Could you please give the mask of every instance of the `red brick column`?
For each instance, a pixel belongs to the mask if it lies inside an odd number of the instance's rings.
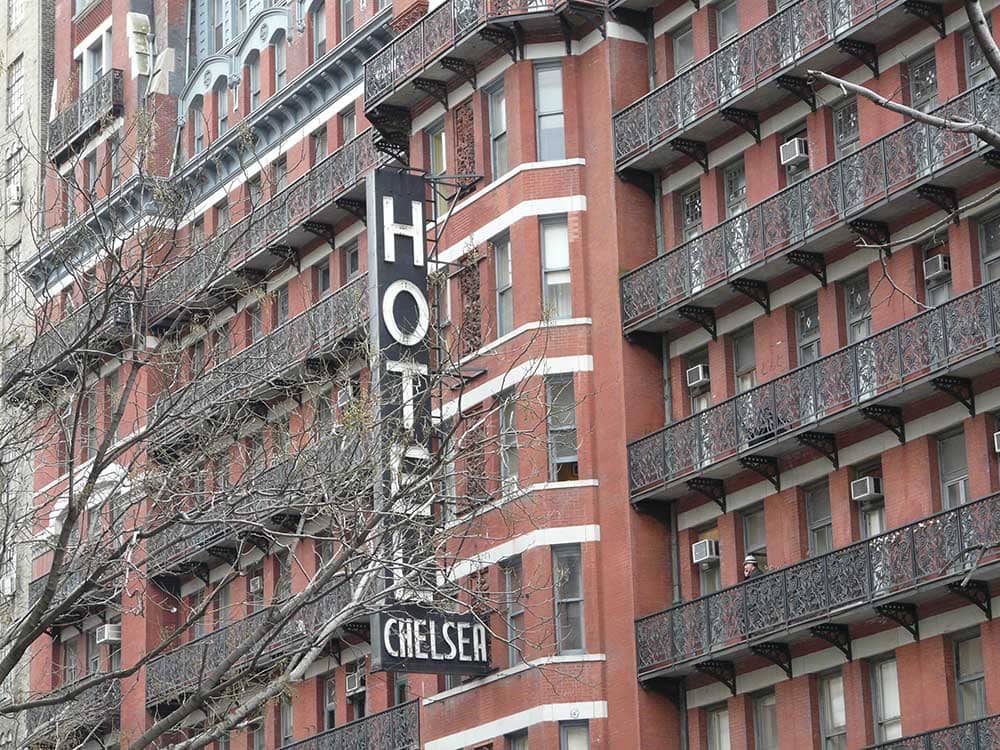
[[[847,729],[847,740],[848,750],[858,750],[874,742],[874,735],[871,710],[872,702],[871,680],[867,662],[859,659],[842,665]]]
[[[803,500],[804,494],[801,487],[791,487],[779,493],[768,496],[764,501],[765,519],[767,539],[767,564],[769,569],[775,569],[800,561],[808,554]]]
[[[903,734],[909,735],[948,725],[956,721],[954,685],[950,642],[943,636],[937,636],[896,648],[896,653]]]
[[[937,442],[929,435],[909,440],[906,444],[893,447],[882,454],[883,486],[885,497],[886,523],[889,528],[900,526],[917,520],[939,510],[941,506],[940,489],[937,472]]]
[[[776,706],[779,747],[783,750],[819,750],[820,734],[817,688],[815,676],[806,675],[779,682],[775,687]],[[782,720],[783,717],[794,717],[794,720]]]

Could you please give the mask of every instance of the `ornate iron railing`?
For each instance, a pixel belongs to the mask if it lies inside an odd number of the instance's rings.
[[[667,138],[680,135],[688,126],[725,105],[741,94],[772,78],[802,59],[817,52],[853,31],[853,27],[889,7],[901,4],[901,0],[799,0],[717,50],[705,59],[656,88],[613,116],[614,143],[616,163],[620,164]]]
[[[154,282],[151,296],[154,301],[151,319],[155,320],[180,304],[195,297],[193,291],[204,289],[228,274],[242,262],[260,250],[276,245],[294,229],[334,202],[355,185],[371,170],[387,161],[387,157],[374,147],[374,129],[368,129],[332,153],[304,175],[267,201],[254,209],[252,213],[225,231],[217,233],[200,248]]]
[[[951,576],[978,563],[980,567],[998,562],[995,547],[1000,541],[1000,493],[947,511],[860,542],[739,583],[730,587],[637,620],[636,632],[639,673],[691,660],[782,630],[830,617],[845,610],[871,604],[916,586]],[[982,560],[977,560],[981,551],[988,552]]]
[[[60,738],[64,740],[76,731],[85,727],[105,724],[120,711],[122,696],[119,680],[109,680],[88,688],[72,699],[48,705],[28,708],[26,719],[29,732],[33,732],[48,724],[44,736],[33,738],[33,743],[57,745]],[[55,690],[56,695],[72,689],[72,684]]]
[[[146,665],[146,702],[150,705],[169,699],[197,685],[207,673],[216,668],[238,647],[244,646],[267,615],[267,610],[262,610],[229,625],[200,637],[152,660]],[[349,585],[344,584],[312,603],[306,604],[284,625],[271,631],[266,646],[257,645],[226,675],[229,680],[241,667],[246,668],[249,660],[260,654],[256,664],[262,659],[269,662],[283,657],[302,642],[304,636],[315,633],[333,616],[339,613],[350,601]]]
[[[628,444],[631,492],[635,495],[695,473],[730,457],[760,451],[762,445],[783,435],[860,406],[882,394],[951,367],[997,344],[1000,331],[1000,282],[990,283],[799,368]]]
[[[420,745],[419,714],[419,701],[414,701],[396,706],[292,744],[284,746],[282,750],[417,750]]]
[[[914,183],[931,175],[935,171],[976,151],[978,139],[966,134],[948,133],[920,123],[910,123],[824,168],[714,228],[624,275],[621,280],[622,315],[626,329],[681,303],[703,288],[745,273],[749,267],[789,251],[813,236],[863,212],[869,204],[913,189]],[[1000,118],[1000,84],[991,81],[965,93],[937,110],[942,116],[961,116],[992,122]]]
[[[1000,750],[1000,714],[923,733],[880,744],[869,746],[866,750]]]
[[[50,155],[54,156],[72,141],[78,135],[101,123],[104,118],[119,114],[123,107],[123,70],[113,69],[105,73],[94,83],[80,94],[78,98],[67,108],[61,111],[49,125],[48,132],[48,148]]]

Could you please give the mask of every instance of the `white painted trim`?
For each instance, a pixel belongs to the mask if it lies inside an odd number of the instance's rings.
[[[592,319],[588,317],[549,321],[534,321],[523,324],[515,329],[485,345],[476,351],[462,357],[459,362],[460,366],[485,354],[528,331],[574,326],[588,326],[592,324]]]
[[[544,704],[488,722],[480,724],[475,727],[424,743],[424,750],[452,750],[479,743],[524,729],[536,724],[566,721],[601,719],[607,718],[607,703],[602,701]]]
[[[464,683],[454,688],[446,690],[424,699],[421,704],[425,706],[434,704],[455,696],[529,670],[554,665],[606,662],[606,654],[577,654],[575,655],[558,655],[543,657],[519,664]]]
[[[596,542],[600,541],[600,526],[596,524],[571,526],[536,529],[526,534],[516,537],[483,552],[457,562],[450,568],[449,579],[461,579],[477,571],[508,558],[539,547],[547,547],[568,544]]]
[[[560,357],[530,359],[515,366],[504,373],[444,404],[439,414],[440,419],[448,419],[454,416],[462,409],[470,408],[530,377],[583,372],[591,372],[593,368],[593,357],[589,355],[571,355]]]
[[[525,488],[516,488],[491,501],[484,502],[476,506],[475,510],[463,514],[459,517],[446,522],[444,528],[449,529],[461,525],[538,491],[566,490],[587,487],[598,487],[600,482],[596,479],[580,479],[558,482],[545,482],[532,484]]]
[[[99,38],[112,29],[113,16],[109,15],[101,24],[89,33],[73,50],[73,60],[80,58],[89,47]]]

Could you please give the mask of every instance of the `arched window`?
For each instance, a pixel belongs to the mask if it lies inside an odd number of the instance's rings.
[[[217,136],[221,136],[228,131],[228,121],[230,106],[229,97],[229,93],[227,89],[226,80],[222,77],[213,90],[217,130],[216,128]]]
[[[261,88],[260,59],[259,55],[255,54],[247,60],[248,111],[253,112],[259,107],[261,100]]]
[[[189,113],[189,118],[191,126],[191,152],[193,156],[199,154],[205,149],[205,124],[201,98],[192,103]]]
[[[287,74],[287,50],[285,37],[282,33],[274,42],[274,90],[279,91],[283,88],[286,82]]]

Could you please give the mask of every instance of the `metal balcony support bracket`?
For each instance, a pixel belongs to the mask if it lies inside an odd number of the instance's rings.
[[[912,15],[919,17],[935,29],[939,34],[942,39],[946,37],[945,20],[944,10],[942,5],[924,0],[906,0],[903,4],[904,11]]]
[[[422,77],[418,77],[412,80],[414,87],[430,96],[447,109],[448,105],[448,91],[447,84],[443,81]]]
[[[692,305],[686,305],[679,308],[677,312],[679,316],[695,323],[706,330],[711,336],[713,341],[717,340],[717,336],[716,319],[714,311],[710,308]]]
[[[986,616],[987,620],[992,620],[992,607],[989,586],[985,580],[971,579],[965,582],[957,581],[948,584],[949,591],[977,606]]]
[[[776,491],[780,491],[780,472],[778,458],[764,455],[754,455],[752,456],[746,456],[740,459],[740,464],[746,469],[754,472],[770,482],[774,486]]]
[[[655,199],[655,183],[656,177],[652,173],[642,170],[634,168],[627,168],[619,171],[619,177],[625,182],[637,186],[651,197]]]
[[[730,287],[735,291],[744,295],[761,306],[766,314],[770,316],[771,310],[768,286],[766,282],[747,278],[739,278],[730,282]]]
[[[990,166],[1000,169],[1000,151],[996,150],[991,150],[982,154],[983,160]]]
[[[514,32],[509,29],[497,26],[489,26],[479,31],[479,36],[485,41],[500,47],[508,54],[513,62],[517,63],[518,50],[519,44]]]
[[[843,653],[848,662],[852,661],[852,644],[849,627],[845,624],[831,623],[821,623],[809,629],[812,635],[831,644]]]
[[[572,55],[572,49],[573,33],[572,28],[564,13],[559,13],[558,18],[567,56]]]
[[[687,485],[690,490],[700,493],[717,504],[723,514],[726,513],[726,496],[724,482],[722,479],[699,477],[687,481]]]
[[[732,695],[736,696],[736,680],[735,667],[733,662],[724,660],[708,660],[694,665],[695,670],[712,678],[726,686],[730,691]]]
[[[971,379],[946,375],[934,378],[931,383],[934,388],[947,394],[966,407],[969,412],[970,416],[975,416],[975,399]]]
[[[340,208],[346,211],[367,224],[366,202],[362,200],[347,198],[339,198],[334,203]]]
[[[345,632],[360,638],[366,642],[370,643],[371,636],[369,623],[365,622],[348,622],[343,625],[343,629]]]
[[[906,439],[905,432],[905,423],[903,417],[901,408],[881,405],[872,405],[861,408],[861,415],[879,424],[892,431],[897,437],[901,444],[905,443]]]
[[[839,469],[839,457],[836,436],[835,434],[815,431],[810,431],[802,434],[797,437],[799,444],[812,449],[816,451],[830,460],[835,470]]]
[[[375,107],[367,117],[380,136],[374,140],[374,145],[377,150],[390,156],[405,164],[408,159],[409,138],[411,126],[411,117],[408,108],[392,105],[382,104]]]
[[[813,87],[806,78],[789,75],[781,75],[775,81],[775,85],[779,88],[787,91],[806,103],[810,106],[811,111],[816,112],[816,104],[815,91]]]
[[[308,232],[328,242],[331,246],[335,244],[335,230],[333,226],[323,222],[305,221],[302,226]]]
[[[705,173],[707,174],[709,170],[708,159],[708,151],[705,142],[682,138],[678,138],[671,141],[671,149],[687,156],[700,165]]]
[[[756,655],[766,659],[781,668],[785,673],[789,679],[792,679],[792,659],[788,645],[780,642],[764,642],[750,646],[750,651]]]
[[[823,254],[799,250],[790,252],[787,257],[788,262],[805,270],[818,279],[824,288],[827,286],[827,279],[825,258]]]
[[[208,552],[211,556],[228,563],[231,567],[236,567],[238,562],[238,554],[235,547],[216,545],[209,548]]]
[[[857,40],[850,39],[846,39],[837,42],[837,46],[841,51],[854,57],[869,68],[875,77],[879,78],[879,64],[878,53],[875,45]]]
[[[885,247],[890,241],[890,233],[887,224],[884,222],[862,219],[859,219],[848,222],[848,227],[870,246]]]
[[[878,615],[894,622],[906,629],[916,641],[920,641],[919,626],[919,616],[916,604],[904,602],[890,602],[885,604],[875,606],[875,610]]]
[[[952,215],[952,220],[956,225],[960,223],[959,208],[959,203],[957,192],[952,188],[930,184],[918,186],[916,193],[919,198],[926,200]]]
[[[472,86],[473,90],[477,90],[477,70],[475,65],[458,57],[446,56],[441,59],[441,65],[447,70],[456,74]]]
[[[730,107],[720,110],[720,114],[723,119],[737,125],[754,137],[756,143],[760,144],[760,123],[758,114],[750,110]]]
[[[288,245],[279,244],[273,245],[267,247],[268,252],[280,258],[286,263],[294,265],[299,272],[301,272],[301,265],[299,256],[295,249]],[[333,245],[333,241],[329,240],[330,244]]]

